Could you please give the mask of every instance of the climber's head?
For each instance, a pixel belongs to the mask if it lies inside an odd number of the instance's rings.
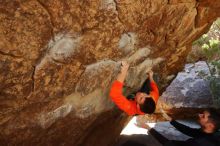
[[[218,112],[216,110],[212,109],[209,109],[205,110],[201,113],[198,115],[199,119],[199,122],[203,131],[205,132],[212,133],[216,131],[216,130],[220,128],[220,116]]]
[[[137,106],[139,107],[141,111],[147,114],[152,114],[155,110],[156,106],[154,101],[152,97],[149,95],[145,93],[141,92],[137,92],[135,98],[136,103],[137,101]]]

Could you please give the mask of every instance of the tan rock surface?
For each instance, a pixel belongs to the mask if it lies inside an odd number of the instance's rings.
[[[0,2],[0,109],[0,144],[5,145],[84,145],[110,145],[118,135],[126,118],[114,108],[108,97],[109,88],[117,73],[120,65],[119,61],[124,59],[132,63],[126,83],[129,88],[137,89],[145,77],[144,71],[149,67],[153,67],[155,72],[159,74],[161,88],[165,87],[169,81],[167,77],[177,72],[183,66],[187,54],[190,49],[191,42],[207,31],[214,19],[220,15],[220,1],[194,0],[159,0],[155,1],[149,0],[144,1],[138,0],[87,0],[79,1],[71,0],[67,1],[59,0],[6,0]]]

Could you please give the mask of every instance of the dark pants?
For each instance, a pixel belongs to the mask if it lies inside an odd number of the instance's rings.
[[[137,92],[143,92],[149,94],[151,90],[150,81],[148,77],[143,84],[140,90],[138,90],[138,91],[131,94],[127,96],[127,99],[132,100],[134,100],[134,98]]]
[[[143,84],[141,88],[138,92],[143,92],[149,94],[151,90],[150,81],[148,77]]]
[[[154,129],[153,128],[149,130],[149,133],[155,138],[164,146],[187,146],[185,141],[182,141],[170,140],[165,137],[158,132]]]

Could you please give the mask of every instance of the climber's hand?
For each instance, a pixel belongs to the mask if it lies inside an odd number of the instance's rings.
[[[146,123],[142,121],[137,121],[137,123],[135,123],[136,126],[142,128],[148,129],[148,130],[152,128]]]
[[[146,72],[149,78],[149,79],[153,79],[153,72],[150,68],[150,70],[146,70],[148,71]]]
[[[121,73],[126,73],[128,70],[129,66],[128,62],[124,61],[122,61],[121,64]]]
[[[173,120],[172,117],[170,117],[161,107],[160,110],[161,111],[164,118],[168,121],[172,121]]]

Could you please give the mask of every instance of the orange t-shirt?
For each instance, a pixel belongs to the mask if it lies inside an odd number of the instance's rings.
[[[146,114],[140,110],[137,106],[137,105],[136,101],[131,101],[126,98],[122,93],[123,83],[120,82],[116,80],[116,81],[113,82],[110,92],[110,96],[112,100],[118,107],[129,115],[133,115],[137,114],[141,115]],[[159,96],[159,91],[157,86],[155,82],[150,82],[151,90],[150,94],[156,103],[157,103]]]

